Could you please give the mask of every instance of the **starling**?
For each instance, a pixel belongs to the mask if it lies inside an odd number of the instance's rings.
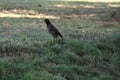
[[[46,19],[44,20],[47,26],[47,28],[49,32],[53,37],[55,40],[59,35],[63,41],[64,40],[63,37],[60,32],[56,29],[54,25],[50,23],[52,22],[49,21],[49,19]]]

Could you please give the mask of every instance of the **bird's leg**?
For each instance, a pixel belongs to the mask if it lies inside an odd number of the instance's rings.
[[[65,39],[62,39],[62,43],[63,45],[65,41],[63,40]]]
[[[54,38],[54,41],[52,42],[56,43],[57,42],[57,38]]]
[[[52,42],[55,43],[57,42],[57,36],[55,36],[57,35],[53,36],[53,38]]]

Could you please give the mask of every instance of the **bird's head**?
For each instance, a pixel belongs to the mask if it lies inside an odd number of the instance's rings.
[[[44,20],[46,24],[50,24],[50,23],[49,19],[46,19]]]

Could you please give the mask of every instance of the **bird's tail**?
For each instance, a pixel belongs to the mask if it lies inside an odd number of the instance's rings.
[[[59,36],[60,36],[63,41],[64,39],[63,37],[60,33],[59,31]]]
[[[65,40],[64,39],[60,32],[59,31],[59,36],[60,36],[62,40],[62,44],[64,44]]]

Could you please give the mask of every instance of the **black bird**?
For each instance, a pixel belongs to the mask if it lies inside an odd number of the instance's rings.
[[[60,32],[56,29],[54,25],[50,23],[52,22],[49,21],[49,19],[46,19],[44,20],[47,26],[49,32],[53,37],[55,41],[57,37],[60,36],[62,40],[64,40],[63,37]]]

